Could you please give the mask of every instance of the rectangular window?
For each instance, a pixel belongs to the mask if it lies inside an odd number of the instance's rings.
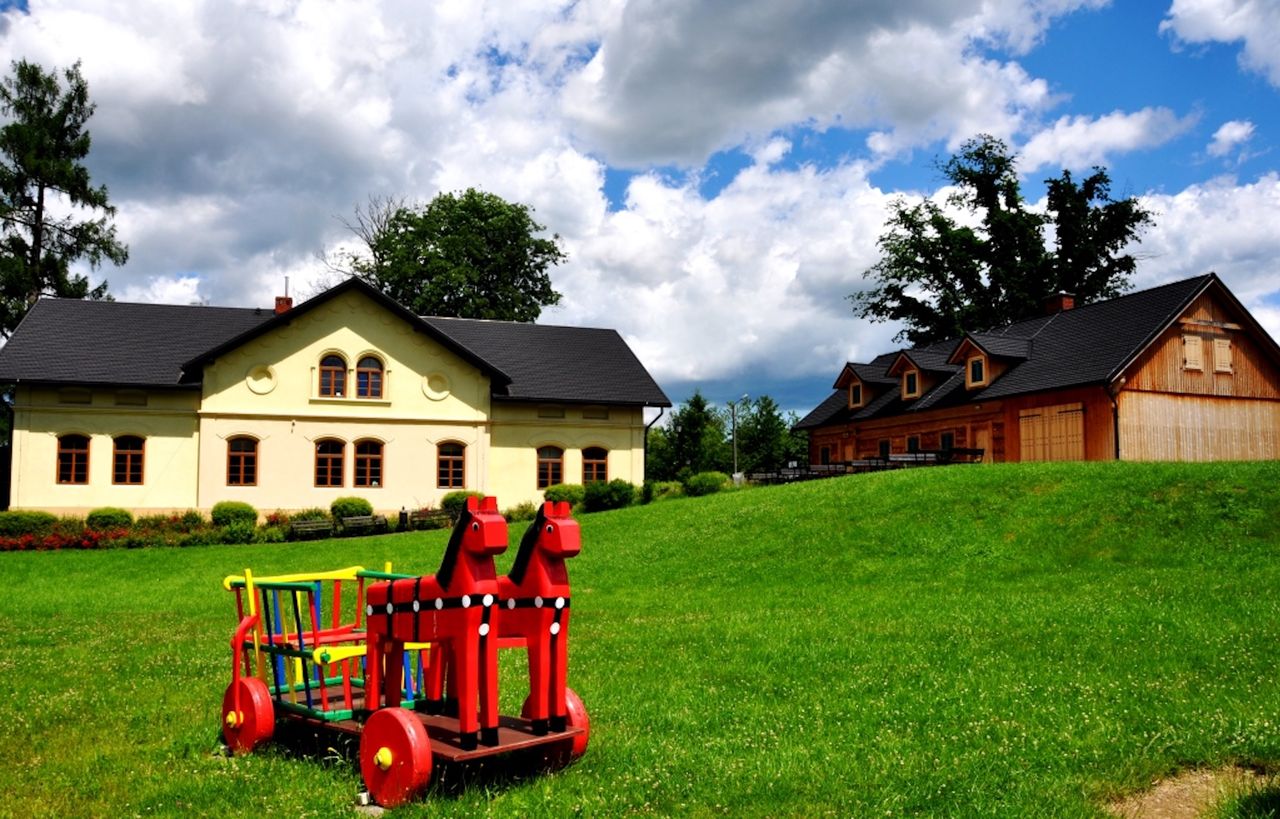
[[[438,482],[438,488],[463,488],[465,484],[465,448],[463,444],[452,442],[438,444],[438,458],[437,462]]]
[[[968,360],[968,386],[982,386],[986,384],[985,362],[985,358],[981,356],[974,356]]]
[[[888,459],[891,452],[891,442],[887,439],[883,439],[878,442],[878,454],[881,459]]]
[[[1203,371],[1203,339],[1199,336],[1185,334],[1182,338],[1183,344],[1183,366],[1185,370],[1194,371]]]
[[[557,447],[549,446],[537,449],[537,488],[543,489],[563,482],[563,450]]]
[[[135,436],[122,436],[115,439],[114,443],[113,464],[113,483],[123,485],[137,485],[143,483],[144,442],[142,438]]]
[[[89,447],[89,440],[87,436],[77,435],[63,435],[58,440],[57,467],[57,484],[87,484]]]
[[[827,446],[820,447],[819,460],[819,464],[825,465],[830,464],[831,458],[831,449]]]
[[[910,398],[918,397],[919,393],[919,384],[918,373],[915,371],[907,371],[903,377],[903,398]]]
[[[257,448],[257,440],[246,437],[239,437],[228,440],[228,461],[227,486],[256,486]]]
[[[1230,339],[1224,338],[1218,338],[1213,340],[1214,372],[1219,373],[1233,373],[1232,351]]]
[[[360,441],[355,444],[354,486],[377,488],[383,486],[383,445],[377,441]]]
[[[316,443],[315,476],[315,486],[320,487],[343,487],[344,455],[345,446],[343,442],[335,440],[325,440]]]
[[[863,405],[862,394],[862,385],[859,383],[854,383],[849,385],[849,404],[850,408],[857,408]]]
[[[954,448],[954,432],[942,432],[940,435],[940,449],[944,451],[948,451]]]
[[[909,453],[914,453],[918,452],[920,448],[919,443],[919,436],[909,436],[906,441],[907,451]]]

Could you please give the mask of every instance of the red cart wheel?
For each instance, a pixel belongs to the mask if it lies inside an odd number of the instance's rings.
[[[432,751],[426,728],[412,713],[401,708],[392,707],[376,711],[365,723],[360,745],[361,772],[366,786],[374,801],[385,807],[394,807],[409,801],[429,783],[432,767]]]
[[[224,695],[222,706],[222,730],[224,739],[234,754],[245,754],[252,752],[254,748],[270,739],[274,731],[274,711],[272,702],[266,683],[255,677],[241,677],[239,681],[240,707],[238,712],[235,707],[236,684],[229,685]]]
[[[570,739],[544,746],[543,762],[547,767],[552,769],[565,767],[584,755],[588,745],[590,732],[590,721],[585,708],[579,696],[570,688],[566,688],[566,723],[568,728],[580,728],[584,731]],[[530,706],[530,698],[526,698],[521,715],[528,720],[531,711]]]

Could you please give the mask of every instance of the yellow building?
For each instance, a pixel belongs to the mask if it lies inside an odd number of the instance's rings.
[[[221,500],[244,500],[262,511],[326,507],[340,496],[363,496],[380,512],[438,506],[443,494],[463,488],[495,495],[503,507],[539,499],[546,485],[618,478],[637,484],[644,480],[645,408],[671,404],[619,335],[611,330],[490,321],[418,317],[359,280],[351,279],[295,307],[285,298],[272,310],[41,299],[0,352],[0,381],[15,384],[9,507],[73,514],[108,505],[145,513],[210,508]]]

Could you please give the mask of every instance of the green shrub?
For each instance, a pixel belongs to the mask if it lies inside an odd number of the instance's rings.
[[[679,481],[645,481],[641,503],[648,503],[680,497],[684,495],[684,485]]]
[[[469,497],[483,497],[483,493],[469,490],[458,490],[446,494],[441,500],[441,509],[450,515],[451,518],[456,521],[466,507],[466,502]]]
[[[186,511],[179,517],[177,527],[180,531],[187,532],[193,532],[205,526],[206,521],[202,513],[197,510],[192,509]]]
[[[287,532],[284,528],[277,526],[265,526],[257,530],[255,538],[255,542],[260,543],[282,543],[286,541]]]
[[[320,520],[330,520],[331,517],[329,512],[321,508],[316,507],[302,510],[291,514],[287,517],[290,522]]]
[[[330,509],[333,519],[338,520],[345,517],[367,516],[372,515],[373,511],[371,503],[363,498],[355,497],[341,497],[332,502]]]
[[[48,534],[59,521],[58,517],[50,513],[42,511],[30,511],[13,510],[0,512],[0,536],[9,537],[16,537],[26,534],[41,535]]]
[[[544,495],[545,500],[555,502],[566,502],[575,507],[583,502],[585,494],[585,488],[579,484],[556,484],[545,488]]]
[[[524,501],[504,511],[503,516],[509,522],[513,522],[533,520],[536,517],[538,506],[532,502],[528,501]]]
[[[103,507],[91,511],[86,518],[87,528],[100,531],[108,529],[127,528],[133,524],[133,517],[131,513],[124,509],[113,507]]]
[[[236,501],[224,501],[215,504],[211,512],[211,518],[214,525],[218,527],[228,527],[238,523],[245,523],[256,526],[258,514],[255,508],[248,503]]]
[[[684,482],[684,492],[690,496],[702,496],[718,492],[728,487],[731,483],[731,479],[727,474],[716,471],[711,471],[694,474]]]
[[[221,528],[221,542],[228,544],[249,544],[255,541],[257,533],[256,523],[243,520],[233,520],[232,522]]]
[[[583,506],[586,511],[592,512],[623,508],[632,504],[635,498],[635,487],[628,482],[621,479],[615,479],[607,482],[597,481],[586,484],[584,491]]]

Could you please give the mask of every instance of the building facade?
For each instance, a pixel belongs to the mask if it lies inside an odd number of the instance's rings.
[[[0,379],[14,384],[10,507],[68,514],[114,505],[142,513],[211,508],[218,501],[244,500],[262,511],[327,507],[338,496],[366,497],[379,512],[437,506],[445,493],[465,488],[495,495],[504,506],[539,499],[546,485],[618,478],[640,484],[644,477],[645,407],[671,405],[616,331],[502,322],[418,317],[354,278],[296,307],[282,300],[275,311],[44,299],[36,304],[0,354]]]
[[[913,452],[979,448],[987,461],[1096,460],[1247,460],[1280,458],[1280,348],[1215,274],[1210,274],[1076,308],[1065,296],[1040,317],[924,347],[886,353],[867,363],[850,362],[840,372],[831,395],[796,426],[809,431],[811,463],[837,463]]]

